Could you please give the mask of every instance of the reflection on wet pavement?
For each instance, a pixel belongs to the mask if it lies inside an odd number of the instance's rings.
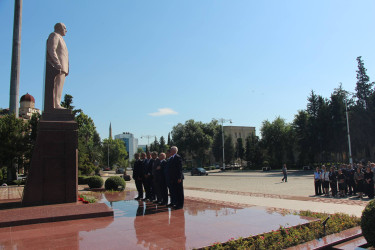
[[[165,248],[170,249],[188,249],[210,245],[216,242],[224,242],[231,238],[245,237],[277,229],[281,226],[292,226],[308,222],[308,219],[293,215],[283,215],[277,212],[258,207],[243,208],[191,200],[186,200],[184,209],[176,210],[146,202],[133,200],[136,194],[132,191],[101,194],[98,199],[113,208],[115,213],[114,218],[100,218],[40,224],[7,228],[0,229],[0,248],[11,249],[33,249],[65,247],[71,249],[142,249],[146,248],[157,249]]]

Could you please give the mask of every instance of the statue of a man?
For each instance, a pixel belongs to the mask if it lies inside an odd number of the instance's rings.
[[[53,112],[53,109],[64,109],[60,106],[61,100],[62,92],[64,84],[65,78],[69,73],[69,67],[68,52],[63,36],[65,36],[67,32],[66,26],[62,23],[57,23],[54,27],[54,31],[49,36],[47,41],[46,62],[45,94],[44,111],[48,111]]]

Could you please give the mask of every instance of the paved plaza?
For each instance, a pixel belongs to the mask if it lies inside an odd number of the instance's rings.
[[[242,171],[228,171],[224,172],[214,171],[207,176],[191,176],[186,172],[184,182],[185,196],[190,198],[203,199],[218,202],[229,202],[237,204],[270,207],[278,209],[299,210],[310,210],[316,212],[323,212],[332,213],[341,212],[356,216],[360,216],[368,201],[358,199],[353,197],[345,198],[330,198],[322,196],[316,197],[314,195],[313,173],[309,171],[289,171],[288,178],[288,182],[281,182],[282,176],[281,171],[272,171],[268,172],[256,171],[240,172]],[[128,187],[135,188],[134,181],[128,182]]]
[[[211,245],[217,242],[225,242],[232,238],[246,237],[278,229],[280,225],[288,227],[308,222],[310,218],[305,218],[288,213],[292,210],[307,210],[332,213],[341,212],[360,216],[363,209],[368,202],[352,198],[338,199],[313,196],[314,192],[312,172],[293,171],[289,174],[287,183],[280,182],[282,177],[280,172],[262,172],[258,171],[244,172],[217,172],[210,172],[208,176],[191,176],[187,173],[184,180],[185,194],[185,205],[183,209],[176,210],[163,206],[158,206],[149,202],[136,201],[132,198],[136,196],[134,181],[127,182],[126,192],[102,193],[93,193],[100,203],[105,203],[114,210],[114,217],[108,217],[57,222],[0,228],[0,249],[191,249]],[[83,191],[84,186],[78,188]],[[112,173],[106,176],[115,175]],[[4,192],[4,196],[9,194]]]

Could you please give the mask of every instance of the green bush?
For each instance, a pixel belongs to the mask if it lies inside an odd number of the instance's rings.
[[[102,178],[99,176],[93,176],[88,178],[88,184],[90,188],[101,188],[103,186],[103,182],[104,182]]]
[[[88,183],[90,176],[78,176],[78,185],[83,185],[88,184]]]
[[[371,200],[367,205],[363,212],[362,211],[361,222],[362,233],[366,240],[371,246],[375,246],[375,200]]]
[[[118,191],[119,190],[124,190],[126,185],[125,180],[119,176],[112,176],[107,179],[105,183],[105,189],[108,190]]]

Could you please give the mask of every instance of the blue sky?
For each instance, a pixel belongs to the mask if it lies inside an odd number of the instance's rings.
[[[74,96],[74,105],[92,117],[102,138],[108,137],[108,123],[112,122],[113,134],[130,132],[139,138],[143,135],[166,136],[173,126],[189,119],[208,122],[213,118],[231,118],[235,126],[255,126],[258,136],[263,120],[272,120],[279,116],[291,122],[298,110],[306,108],[306,100],[311,90],[328,98],[341,81],[345,90],[354,91],[356,79],[356,57],[362,55],[371,80],[375,81],[375,14],[375,1],[329,1],[325,0],[297,1],[235,1],[174,1],[134,1],[122,0],[100,1],[54,1],[33,0],[23,2],[20,91],[20,97],[27,92],[35,96],[37,108],[42,108],[42,93],[45,51],[45,42],[55,23],[62,22],[66,24],[68,32],[65,38],[70,55],[70,73],[65,82],[64,92]],[[0,0],[0,107],[5,108],[9,107],[9,92],[14,0]],[[147,139],[141,139],[139,143],[147,143]]]

